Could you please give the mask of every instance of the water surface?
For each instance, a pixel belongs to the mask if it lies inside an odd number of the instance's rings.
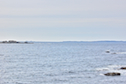
[[[56,43],[58,42],[54,43],[44,43],[24,44],[0,44],[0,84],[125,84],[126,82],[126,71],[124,70],[123,70],[118,69],[123,66],[126,66],[126,43],[66,43],[62,42]],[[103,74],[108,72],[120,72],[122,76],[116,76],[112,77],[104,76],[105,75]],[[105,50],[110,50],[110,53],[106,53]]]

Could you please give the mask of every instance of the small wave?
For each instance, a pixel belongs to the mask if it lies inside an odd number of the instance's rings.
[[[49,73],[51,74],[44,74],[47,76],[51,76],[49,77],[53,76],[57,76],[57,74],[53,74]]]
[[[68,80],[64,79],[54,79],[51,81],[58,82],[68,82]]]
[[[126,52],[113,52],[110,54],[126,54]]]
[[[61,74],[75,74],[77,72],[73,71],[66,71]]]
[[[114,54],[126,54],[126,52],[117,52],[109,50],[104,51],[107,53]]]
[[[108,68],[96,68],[97,71],[108,71],[110,69]]]
[[[25,84],[23,83],[15,82],[17,83],[15,84]]]
[[[118,54],[126,54],[126,52],[118,52]]]

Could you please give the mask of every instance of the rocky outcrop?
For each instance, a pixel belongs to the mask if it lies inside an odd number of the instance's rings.
[[[107,50],[106,53],[110,53],[110,50]]]
[[[112,73],[107,73],[103,75],[110,76],[120,76],[121,74],[117,72],[110,72]]]
[[[2,41],[2,43],[19,43],[19,42],[12,40],[8,40],[10,41]]]
[[[126,70],[126,67],[121,67],[120,69]]]
[[[24,41],[26,42],[19,42],[14,40],[10,40],[8,41],[4,41],[0,42],[1,43],[25,43],[25,44],[30,42]]]

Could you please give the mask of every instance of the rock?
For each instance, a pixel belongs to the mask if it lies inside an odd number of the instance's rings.
[[[110,53],[109,49],[108,51],[107,49],[106,53]]]
[[[114,53],[111,54],[118,54],[114,52]]]
[[[28,43],[26,40],[24,43]]]
[[[121,74],[117,72],[113,72],[111,73],[107,73],[103,75],[110,76],[120,76]]]
[[[125,69],[126,71],[126,67],[122,67],[119,69]]]

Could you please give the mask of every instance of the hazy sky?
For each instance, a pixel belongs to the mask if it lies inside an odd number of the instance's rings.
[[[22,41],[20,40],[26,41],[24,40],[31,41],[79,41],[83,41],[104,40],[125,40],[126,42],[126,0],[0,0],[0,40],[17,40]]]

